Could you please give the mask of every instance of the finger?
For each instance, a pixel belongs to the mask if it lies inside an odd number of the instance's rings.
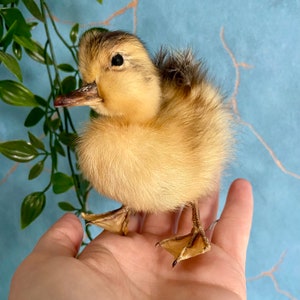
[[[143,229],[144,222],[146,215],[145,213],[139,212],[130,216],[130,219],[128,225],[128,230],[129,232],[133,232],[142,233]]]
[[[253,208],[253,203],[252,188],[250,183],[243,179],[237,179],[232,184],[229,190],[225,206],[219,221],[215,227],[212,242],[216,244],[222,248],[239,262],[244,268],[246,259],[246,253],[249,239],[252,220]]]
[[[143,224],[142,232],[144,233],[148,233],[156,235],[165,237],[167,235],[171,235],[173,231],[174,225],[176,221],[176,212],[162,212],[164,213],[147,214],[145,217]]]
[[[75,215],[71,214],[66,214],[54,224],[41,238],[32,252],[41,252],[45,255],[56,256],[58,255],[63,256],[70,256],[75,257],[77,254],[82,241],[83,236],[83,232],[81,224],[79,220]]]

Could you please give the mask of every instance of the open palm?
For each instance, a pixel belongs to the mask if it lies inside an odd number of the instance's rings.
[[[220,220],[216,225],[212,237],[212,247],[211,251],[188,260],[180,262],[176,267],[172,268],[173,257],[163,249],[155,246],[157,242],[171,235],[176,221],[176,214],[170,213],[155,215],[148,215],[144,220],[142,229],[140,228],[137,215],[129,224],[130,233],[126,237],[113,234],[105,231],[90,243],[78,257],[76,257],[82,238],[82,231],[81,224],[75,216],[69,214],[60,219],[41,239],[33,251],[25,260],[18,269],[13,279],[11,288],[10,299],[102,299],[246,299],[245,268],[246,252],[251,225],[252,209],[252,196],[250,184],[244,180],[236,180],[230,188],[226,204]],[[200,204],[201,217],[204,227],[208,228],[216,216],[218,194],[214,197],[203,200]],[[181,216],[178,226],[177,234],[188,233],[191,229],[191,214],[190,210],[185,210]]]

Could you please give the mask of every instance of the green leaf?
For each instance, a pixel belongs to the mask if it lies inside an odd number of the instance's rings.
[[[86,31],[92,31],[96,30],[100,32],[108,32],[108,29],[101,27],[93,27],[91,28],[90,28]]]
[[[73,44],[75,44],[77,40],[78,36],[79,28],[79,24],[77,23],[71,28],[70,35],[70,39]]]
[[[22,1],[33,16],[42,22],[44,22],[44,19],[39,9],[39,8],[36,3],[32,0],[22,0]]]
[[[12,141],[2,142],[0,144],[0,153],[1,153],[8,158],[15,161],[20,162],[27,162],[32,160],[37,157],[39,153],[37,151],[34,147],[25,141],[23,140],[14,140],[16,141]]]
[[[62,210],[67,211],[73,211],[77,209],[71,204],[67,202],[59,202],[58,205]]]
[[[38,163],[33,166],[30,170],[28,177],[28,180],[31,180],[39,176],[43,170],[44,168],[44,161],[39,161]]]
[[[61,155],[64,156],[66,155],[64,150],[60,142],[56,139],[54,143],[55,150]]]
[[[72,66],[69,64],[59,64],[57,67],[61,70],[65,72],[74,72],[76,71],[73,66]]]
[[[31,37],[30,28],[27,24],[25,19],[19,9],[15,8],[2,8],[1,10],[1,14],[3,17],[5,21],[5,23],[8,28],[11,27],[17,20],[17,26],[15,30],[15,34],[18,35],[26,37]]]
[[[31,51],[35,51],[36,49],[36,47],[31,38],[29,38],[22,36],[14,35],[14,37],[13,37],[16,42],[25,48],[31,50]]]
[[[99,115],[95,110],[91,109],[90,108],[90,112],[89,116],[91,120],[99,117]]]
[[[17,28],[17,21],[15,21],[10,27],[6,33],[6,34],[2,39],[0,42],[0,46],[3,47],[4,51],[7,48],[12,41],[16,30]]]
[[[41,150],[45,150],[45,147],[43,142],[30,132],[28,132],[28,134],[30,141],[31,145],[36,148]]]
[[[16,106],[38,106],[38,104],[32,92],[29,90],[23,85],[21,83],[10,80],[3,80],[1,81],[0,82],[0,98],[5,102],[8,104]]]
[[[62,94],[67,94],[76,89],[76,78],[73,76],[69,76],[65,78],[62,82]]]
[[[44,110],[39,107],[34,107],[30,112],[26,118],[24,124],[25,127],[31,127],[35,125],[42,119],[45,114]]]
[[[12,45],[13,52],[16,58],[19,60],[22,58],[22,49],[20,45],[16,42],[14,41]]]
[[[14,35],[14,40],[18,43],[25,48],[26,53],[34,60],[41,63],[46,64],[52,64],[52,60],[48,54],[46,54],[46,60],[45,57],[45,52],[43,47],[36,41],[32,39],[27,37]]]
[[[62,143],[67,146],[73,149],[75,148],[76,140],[78,139],[78,135],[74,133],[69,133],[63,132],[59,134],[59,138]]]
[[[26,196],[23,201],[21,208],[21,228],[23,229],[33,222],[40,214],[43,210],[45,206],[46,201],[46,197],[44,193],[42,192],[35,192]]]
[[[97,0],[98,3],[102,4],[103,2],[103,0]]]
[[[59,118],[55,118],[53,119],[52,119],[49,125],[52,130],[55,131],[59,128],[61,124],[61,120]]]
[[[0,61],[2,61],[6,68],[13,74],[21,81],[22,81],[22,73],[19,64],[15,58],[11,55],[2,51],[0,51]]]
[[[49,133],[49,129],[48,120],[46,119],[43,125],[43,130],[45,135],[47,135]]]
[[[31,40],[35,43],[35,49],[33,52],[31,49],[25,48],[25,52],[34,60],[40,63],[45,64],[51,65],[53,63],[52,60],[48,54],[46,53],[45,52],[43,48],[40,44],[35,41]]]
[[[60,172],[58,172],[54,174],[52,178],[53,192],[57,194],[63,193],[70,189],[74,184],[73,181],[72,177]]]
[[[47,107],[48,105],[47,101],[41,97],[37,95],[34,95],[35,98],[39,105],[43,107]]]
[[[30,30],[34,29],[39,23],[40,22],[31,21],[33,22],[29,22],[27,23],[30,28]]]

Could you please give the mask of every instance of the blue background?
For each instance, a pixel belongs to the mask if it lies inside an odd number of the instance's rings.
[[[248,299],[300,299],[300,227],[299,223],[300,201],[300,83],[300,1],[265,0],[261,1],[187,0],[183,1],[123,0],[114,1],[104,0],[103,6],[92,0],[77,2],[65,0],[48,2],[57,21],[57,25],[67,39],[72,24],[80,22],[80,33],[92,26],[104,26],[104,22],[115,12],[124,8],[121,14],[110,20],[107,29],[120,29],[138,33],[152,54],[162,45],[169,45],[175,48],[192,47],[198,57],[205,61],[210,75],[227,95],[227,99],[232,105],[239,123],[236,158],[224,176],[220,201],[222,207],[229,184],[236,177],[245,177],[253,183],[255,206],[252,230],[247,259]],[[58,201],[75,201],[73,192],[63,195],[47,194],[47,203],[44,213],[30,226],[21,232],[19,220],[21,202],[26,195],[45,186],[47,175],[28,183],[27,178],[30,165],[17,165],[0,155],[0,298],[5,299],[8,293],[9,283],[16,268],[31,250],[44,231],[64,213],[57,206]],[[31,109],[12,107],[0,102],[0,140],[26,139],[28,134],[22,123]],[[45,66],[26,60],[22,63],[24,82],[34,93],[46,97],[49,91]],[[99,196],[93,193],[90,200],[91,209],[104,212],[117,206],[113,201],[99,201]],[[58,42],[56,46],[59,62],[71,61],[69,54]],[[89,116],[74,108],[72,112],[78,128]],[[41,24],[33,31],[34,39],[43,40],[43,28]],[[0,79],[9,77],[2,64]],[[132,7],[127,9],[129,3]]]

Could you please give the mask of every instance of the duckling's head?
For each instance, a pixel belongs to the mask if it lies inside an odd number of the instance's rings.
[[[84,86],[68,95],[59,97],[55,102],[55,106],[71,106],[88,105],[101,115],[113,116],[121,116],[130,122],[145,122],[153,118],[159,110],[161,98],[161,91],[159,74],[142,42],[134,35],[120,31],[108,32],[103,32],[96,29],[91,29],[82,35],[79,45],[79,68],[84,84]]]

